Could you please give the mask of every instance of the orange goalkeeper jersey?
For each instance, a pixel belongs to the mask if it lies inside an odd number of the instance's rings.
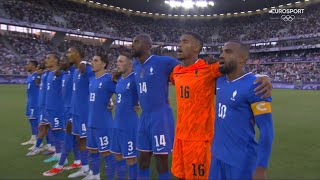
[[[187,67],[184,67],[181,65],[176,66],[173,71],[171,75],[171,80],[173,84],[175,84],[176,89],[177,109],[177,118],[176,133],[175,137],[182,140],[195,141],[211,141],[213,137],[214,126],[215,110],[214,104],[215,88],[215,81],[217,77],[221,76],[221,73],[219,71],[219,63],[207,64],[204,60],[200,59],[195,63]]]

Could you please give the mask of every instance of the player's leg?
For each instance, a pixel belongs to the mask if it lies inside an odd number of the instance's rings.
[[[36,140],[38,132],[38,121],[36,117],[36,109],[31,109],[27,106],[26,112],[27,110],[26,114],[29,120],[29,122],[31,129],[31,136],[30,140],[29,140],[25,142],[21,143],[21,145],[34,145],[36,142]]]
[[[100,159],[99,146],[97,143],[96,139],[98,138],[97,135],[96,129],[88,128],[87,131],[87,139],[86,144],[87,142],[87,147],[89,154],[89,161],[90,173],[82,180],[87,180],[100,179]]]
[[[80,117],[75,115],[73,116],[72,127],[72,134],[76,135],[77,143],[78,141],[79,154],[82,165],[82,167],[76,172],[68,176],[68,178],[74,178],[88,175],[89,171],[88,160],[88,151],[86,148],[86,137],[87,133],[86,124],[81,122],[82,121],[78,118]]]
[[[40,145],[42,144],[43,138],[47,135],[49,127],[49,123],[47,123],[43,122],[39,124],[39,129],[38,136],[35,146],[30,152],[25,155],[27,156],[32,156],[40,153]]]
[[[50,163],[55,161],[59,161],[61,156],[63,143],[64,135],[64,130],[63,132],[64,125],[63,118],[62,120],[62,115],[56,112],[52,111],[48,111],[47,114],[50,125],[53,135],[54,139],[54,143],[53,143],[56,149],[56,153],[51,157],[43,161],[46,163]]]
[[[152,156],[152,136],[150,133],[150,126],[151,114],[147,114],[143,112],[141,113],[140,119],[138,123],[137,138],[137,149],[139,154],[138,157],[138,168],[137,179],[150,179],[150,164]]]
[[[64,169],[63,167],[66,163],[65,162],[67,161],[67,157],[72,148],[73,139],[73,135],[71,133],[70,128],[70,126],[68,131],[66,126],[66,132],[64,137],[64,141],[62,150],[62,154],[59,161],[52,169],[47,171],[42,174],[45,176],[54,176],[54,175],[62,173]]]
[[[60,165],[62,165],[64,161],[64,159],[66,159],[71,151],[71,150],[73,151],[74,161],[72,164],[66,167],[64,167],[64,170],[70,170],[76,168],[81,168],[81,163],[79,155],[78,143],[75,136],[73,135],[72,134],[72,119],[69,119],[66,125],[66,132],[65,137],[64,150],[61,157],[59,164]]]

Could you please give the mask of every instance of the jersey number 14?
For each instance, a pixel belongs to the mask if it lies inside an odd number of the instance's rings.
[[[140,93],[147,93],[147,87],[146,82],[141,82],[143,83],[139,83],[140,91]]]

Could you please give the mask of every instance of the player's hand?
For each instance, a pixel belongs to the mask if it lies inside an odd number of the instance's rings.
[[[55,76],[59,77],[61,74],[61,73],[60,69],[59,69],[55,71]]]
[[[81,74],[85,73],[87,64],[85,61],[82,61],[79,66],[79,71]]]
[[[121,74],[119,71],[115,71],[113,72],[112,73],[112,79],[114,82],[118,82],[119,78],[120,78]]]
[[[261,98],[266,98],[271,96],[272,88],[272,84],[270,78],[267,76],[259,76],[261,77],[257,77],[257,78],[254,83],[254,84],[261,83],[259,86],[254,89],[256,95],[262,95]]]
[[[267,171],[266,169],[261,167],[257,167],[255,171],[253,176],[253,180],[266,180],[267,178]]]
[[[107,107],[108,112],[109,111],[112,111],[115,106],[116,105],[109,104]]]
[[[138,105],[134,106],[134,110],[135,112],[139,112],[141,108],[140,105],[141,104],[136,104]]]
[[[40,86],[41,82],[41,75],[38,75],[38,76],[35,80],[36,85],[39,86]]]

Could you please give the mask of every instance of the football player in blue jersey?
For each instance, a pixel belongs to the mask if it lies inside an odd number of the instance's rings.
[[[128,167],[128,179],[137,179],[137,159],[136,142],[138,119],[138,115],[136,111],[136,108],[138,104],[138,95],[136,86],[134,73],[132,67],[133,63],[133,59],[130,53],[123,52],[119,56],[116,63],[118,71],[118,73],[121,73],[121,77],[118,80],[116,87],[116,105],[114,121],[115,121],[115,126],[113,136],[111,143],[111,150],[115,155],[116,161],[117,159],[117,164],[121,164],[123,159],[125,159]],[[126,171],[125,166],[117,166],[117,170],[118,178],[123,179],[125,178]]]
[[[37,70],[38,62],[36,61],[28,61],[26,65],[26,69],[29,74],[30,72],[30,75],[28,76],[26,81],[27,85],[27,94],[26,111],[26,115],[29,120],[29,121],[31,128],[31,139],[23,143],[20,144],[23,145],[34,145],[36,142],[36,137],[38,133],[38,128],[37,109],[39,87],[36,83],[37,75],[38,77]]]
[[[108,61],[107,56],[103,54],[98,52],[96,53],[91,62],[92,70],[96,75],[90,79],[89,92],[90,94],[88,99],[89,103],[89,116],[88,121],[87,144],[87,148],[89,149],[90,157],[89,161],[91,173],[83,179],[91,180],[96,179],[100,179],[100,153],[105,160],[106,164],[106,173],[107,179],[114,179],[114,173],[110,173],[111,168],[113,167],[109,165],[114,164],[109,160],[113,160],[113,156],[111,156],[110,147],[112,136],[113,127],[113,123],[112,112],[107,109],[110,99],[115,91],[116,83],[112,79],[111,75],[105,71],[108,65]],[[124,176],[125,178],[125,171]],[[121,179],[120,177],[117,178]]]
[[[88,102],[89,96],[89,79],[95,75],[92,71],[91,66],[84,66],[87,62],[81,60],[84,58],[84,51],[82,47],[78,46],[73,46],[68,49],[67,55],[69,62],[73,64],[76,68],[73,75],[72,82],[73,80],[72,91],[71,105],[72,123],[72,134],[76,135],[78,141],[80,153],[80,158],[82,165],[80,170],[68,176],[70,178],[74,178],[83,176],[87,176],[89,174],[88,157],[88,151],[86,148],[87,128],[88,118],[89,100]]]
[[[224,75],[217,79],[216,92],[216,114],[214,134],[214,138],[212,148],[212,159],[209,179],[267,179],[266,174],[271,152],[274,134],[271,105],[271,97],[266,98],[257,96],[254,90],[260,85],[254,83],[257,78],[255,75],[245,72],[244,69],[249,56],[249,47],[238,41],[229,41],[223,46],[220,58],[220,64],[219,69]],[[260,134],[258,143],[255,139],[255,124],[258,127]]]
[[[56,149],[56,153],[50,158],[44,161],[47,162],[59,161],[60,157],[61,157],[64,134],[63,127],[64,129],[64,123],[62,115],[63,115],[63,108],[62,91],[61,87],[62,81],[62,76],[57,76],[55,71],[59,70],[59,56],[55,53],[49,53],[46,58],[46,66],[49,71],[47,76],[46,95],[45,102],[46,100],[45,112],[48,122],[53,133],[55,139],[54,144]]]
[[[139,166],[138,171],[138,178],[143,179],[150,178],[150,163],[152,155],[154,154],[156,161],[156,165],[159,176],[157,177],[160,179],[169,179],[170,177],[168,161],[168,155],[172,152],[174,137],[174,119],[171,107],[168,102],[169,85],[168,81],[171,73],[174,67],[180,63],[172,57],[151,55],[152,41],[148,35],[138,35],[134,37],[132,45],[132,54],[135,58],[133,66],[138,94],[142,112],[138,126],[137,148],[139,152],[138,161]]]
[[[46,144],[48,152],[52,153],[56,152],[54,146],[51,146],[53,139],[51,131],[47,129],[49,129],[49,123],[46,116],[45,112],[46,102],[46,90],[48,70],[46,69],[45,59],[38,64],[37,72],[38,76],[36,80],[36,82],[39,86],[39,91],[38,102],[37,106],[38,112],[39,130],[38,135],[35,146],[34,146],[30,148],[30,152],[25,155],[28,156],[32,156],[40,153],[41,151],[40,146],[42,143],[44,137],[46,136],[47,138],[47,144]]]
[[[62,56],[60,62],[60,70],[55,72],[56,76],[62,75],[62,81],[61,85],[62,91],[62,96],[64,108],[63,117],[63,121],[65,125],[65,133],[64,142],[62,150],[62,154],[60,159],[58,163],[50,170],[42,174],[45,176],[53,176],[60,173],[64,170],[70,170],[76,168],[80,168],[81,166],[81,162],[80,160],[78,146],[76,138],[71,132],[72,123],[71,112],[70,113],[71,106],[72,84],[72,79],[75,68],[69,61],[66,56]],[[74,156],[74,163],[66,167],[62,166],[68,163],[67,158],[71,150],[73,150]]]

